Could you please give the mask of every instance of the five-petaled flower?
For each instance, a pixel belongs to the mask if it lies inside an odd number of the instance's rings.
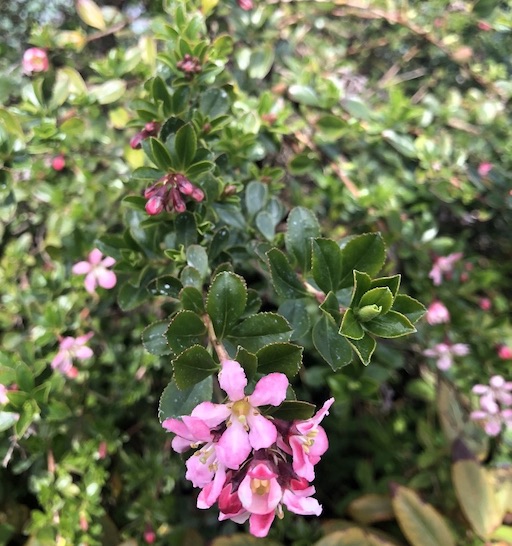
[[[469,346],[461,343],[452,344],[448,343],[440,343],[431,348],[423,351],[423,355],[428,357],[437,358],[437,368],[443,371],[448,370],[453,365],[453,356],[464,356],[469,354]]]
[[[51,363],[52,368],[59,371],[64,375],[70,378],[76,377],[78,373],[77,369],[73,364],[74,359],[83,360],[87,359],[93,356],[93,350],[85,345],[94,334],[91,331],[90,333],[74,338],[69,336],[62,338],[59,344],[59,349]]]
[[[489,385],[476,384],[471,391],[479,396],[479,409],[471,412],[470,416],[473,420],[482,422],[486,433],[490,436],[497,436],[501,431],[503,426],[508,428],[512,427],[512,381],[507,381],[501,376],[497,375],[490,378]]]
[[[22,65],[23,71],[27,74],[31,74],[35,72],[44,72],[48,70],[49,66],[49,62],[47,54],[45,50],[37,47],[33,47],[26,50],[23,55],[22,61]]]
[[[427,310],[426,317],[427,322],[431,325],[434,325],[449,322],[450,320],[450,315],[448,310],[444,304],[438,300],[434,300],[430,305]]]
[[[89,252],[88,261],[82,261],[75,264],[72,269],[72,273],[79,275],[86,275],[85,280],[85,288],[90,293],[94,293],[97,286],[107,289],[111,289],[116,285],[117,279],[115,273],[107,268],[114,265],[116,261],[111,257],[104,258],[100,250],[95,249]]]

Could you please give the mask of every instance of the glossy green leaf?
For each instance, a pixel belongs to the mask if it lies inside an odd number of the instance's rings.
[[[287,224],[287,231],[285,237],[286,248],[289,254],[294,256],[303,274],[309,273],[311,267],[311,240],[320,236],[320,227],[316,218],[310,210],[303,207],[296,207],[289,213]]]
[[[380,233],[367,233],[355,237],[349,241],[342,249],[343,261],[343,268],[340,282],[337,288],[344,288],[352,285],[354,278],[354,270],[373,276],[377,274],[383,266],[385,259],[385,245]]]
[[[288,95],[292,101],[305,105],[310,106],[320,106],[320,99],[317,93],[312,87],[304,85],[294,84],[289,87],[288,91]]]
[[[263,44],[252,52],[248,69],[249,77],[255,79],[261,79],[265,78],[271,69],[275,58],[275,51],[272,44]]]
[[[186,124],[177,131],[175,139],[175,151],[180,163],[180,167],[182,170],[187,168],[192,163],[196,153],[197,145],[197,139],[196,134],[191,124]]]
[[[151,158],[160,170],[167,171],[173,169],[174,165],[170,154],[166,147],[157,139],[153,137],[149,137],[147,140],[152,156]]]
[[[366,333],[360,340],[348,339],[347,340],[352,348],[356,353],[364,365],[368,365],[374,352],[376,348],[376,343],[374,339]]]
[[[289,341],[291,334],[291,328],[286,319],[275,313],[259,313],[250,316],[231,330],[228,338],[236,345],[240,345],[249,351],[255,353],[260,349],[271,343],[282,342]]]
[[[401,135],[392,130],[385,129],[382,133],[383,138],[396,150],[402,155],[408,158],[417,158],[417,153],[413,139],[408,135]]]
[[[184,310],[177,313],[171,321],[168,327],[166,335],[169,346],[176,355],[193,345],[197,345],[205,341],[206,327],[202,320],[198,315],[191,311]]]
[[[353,310],[348,308],[343,317],[339,331],[340,334],[348,338],[357,340],[362,339],[365,333],[363,328],[359,322]]]
[[[187,286],[180,291],[179,298],[185,310],[189,310],[201,315],[205,312],[205,307],[203,299],[203,295],[201,291],[196,288],[191,286]]]
[[[295,340],[299,339],[308,333],[311,327],[311,323],[307,309],[307,300],[303,299],[290,299],[283,302],[278,309],[278,313],[284,317],[292,327],[293,331],[291,338],[291,340]]]
[[[341,250],[336,242],[330,239],[315,238],[312,244],[312,271],[313,277],[319,288],[325,293],[332,291],[336,291],[338,287],[342,273],[342,263],[343,259]]]
[[[274,372],[282,372],[290,378],[294,377],[299,371],[302,361],[302,357],[303,347],[298,346],[291,343],[273,343],[259,349],[256,354],[258,361],[258,373],[267,374]]]
[[[173,379],[164,390],[160,399],[158,414],[161,423],[168,418],[176,418],[185,415],[189,415],[196,406],[202,402],[211,400],[213,392],[213,383],[211,377],[208,377],[188,388],[184,389],[179,389]]]
[[[218,339],[222,339],[232,328],[237,322],[245,310],[247,299],[247,290],[245,282],[243,278],[231,272],[220,272],[214,279],[210,287],[207,298],[206,307],[207,312],[211,320]]]
[[[149,296],[146,287],[138,287],[134,286],[128,282],[125,282],[120,288],[118,292],[118,306],[124,311],[129,311],[137,307],[149,299]]]
[[[407,295],[400,294],[397,295],[393,305],[393,310],[407,317],[412,324],[413,324],[423,317],[426,311],[425,306],[415,299]]]
[[[258,359],[256,355],[239,346],[235,355],[235,359],[243,368],[248,381],[251,381],[257,372],[258,364]]]
[[[215,373],[219,371],[219,367],[205,348],[199,345],[195,345],[187,349],[182,353],[173,361],[174,371],[174,379],[178,388],[183,389],[189,388]]]
[[[416,332],[416,329],[407,317],[395,311],[389,311],[386,315],[381,315],[370,321],[365,323],[364,326],[370,333],[379,337],[386,338],[395,338],[404,336]]]
[[[208,255],[203,247],[199,245],[190,245],[186,250],[186,254],[187,264],[192,267],[198,270],[202,278],[206,278],[209,273]]]
[[[216,118],[228,112],[230,107],[230,102],[228,94],[225,90],[217,88],[209,88],[201,94],[199,104],[199,109],[202,114],[210,119]]]
[[[305,297],[309,294],[300,281],[297,274],[290,265],[285,254],[276,248],[273,248],[267,252],[267,257],[270,269],[273,285],[279,295],[283,297],[292,299]]]
[[[150,294],[156,296],[165,296],[177,299],[182,288],[182,284],[177,278],[170,275],[164,275],[154,279],[148,284],[147,289]]]
[[[347,123],[340,117],[329,114],[320,117],[316,123],[320,134],[324,139],[328,139],[334,141],[341,137],[347,130]]]
[[[353,355],[350,346],[345,338],[338,333],[339,328],[330,315],[323,313],[314,327],[312,334],[313,344],[323,358],[331,367],[335,371],[347,365],[352,361]]]
[[[256,226],[260,232],[265,238],[269,242],[273,241],[275,234],[275,230],[276,224],[275,220],[271,214],[264,210],[257,213],[255,220]]]
[[[272,417],[277,419],[281,419],[289,421],[310,419],[314,414],[316,409],[314,405],[303,401],[287,400],[275,409],[271,408],[269,412]]]
[[[412,546],[455,546],[455,541],[452,533],[445,520],[430,504],[424,503],[414,491],[406,487],[398,486],[394,492],[392,503],[395,514],[399,525],[402,531]]]
[[[171,352],[165,335],[169,325],[169,320],[161,320],[163,321],[158,321],[151,324],[144,329],[142,333],[142,342],[145,348],[149,353],[160,356],[163,355],[170,354]]]
[[[245,203],[246,209],[250,217],[254,216],[258,212],[264,207],[268,199],[268,186],[258,181],[251,181],[247,186],[245,192]]]
[[[328,292],[323,302],[319,306],[321,310],[329,314],[334,320],[338,324],[340,324],[342,320],[342,309],[338,300],[334,292]]]
[[[386,277],[382,277],[371,280],[371,284],[370,288],[383,287],[387,287],[390,291],[394,300],[397,295],[401,280],[401,274]]]

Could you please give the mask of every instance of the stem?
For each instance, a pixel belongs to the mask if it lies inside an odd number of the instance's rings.
[[[305,280],[302,280],[303,285],[309,294],[313,295],[317,301],[321,304],[325,301],[326,295],[321,291],[315,288]]]
[[[209,316],[206,313],[203,317],[203,321],[207,329],[208,336],[209,340],[217,355],[220,361],[229,360],[230,357],[225,348],[222,344],[217,337],[215,332],[211,321]]]

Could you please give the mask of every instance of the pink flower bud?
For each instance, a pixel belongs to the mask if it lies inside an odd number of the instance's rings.
[[[238,0],[238,4],[240,8],[246,11],[252,10],[254,6],[252,0]]]
[[[173,205],[175,210],[179,213],[185,212],[186,208],[186,205],[180,193],[176,188],[172,188],[171,193]]]
[[[133,149],[139,149],[141,146],[142,141],[144,138],[143,132],[139,132],[130,139],[130,147]]]
[[[180,192],[184,195],[190,195],[193,193],[194,189],[194,185],[184,176],[180,174],[178,174],[175,178],[177,186]]]
[[[200,189],[196,187],[195,187],[191,195],[191,198],[195,200],[196,202],[200,202],[203,201],[205,196],[203,191]]]
[[[81,513],[79,517],[79,522],[80,528],[83,532],[87,532],[89,527],[89,525],[86,517],[85,514]]]
[[[145,124],[144,129],[145,132],[147,136],[152,136],[156,135],[161,125],[157,122],[153,121]]]
[[[150,197],[145,206],[146,212],[150,215],[156,215],[162,212],[164,208],[164,202],[161,196],[157,195],[153,195],[155,196]]]
[[[34,47],[26,50],[23,55],[22,63],[23,71],[27,74],[31,74],[35,72],[46,72],[49,67],[49,62],[46,51],[40,48]]]
[[[156,540],[156,534],[151,525],[147,524],[149,525],[146,525],[146,528],[143,535],[144,541],[148,544],[153,544]]]
[[[53,158],[51,163],[52,167],[55,171],[62,171],[65,167],[65,159],[63,155],[58,155]]]
[[[101,441],[98,447],[98,458],[101,460],[106,458],[107,454],[107,444],[105,441]]]
[[[445,323],[450,321],[450,315],[448,310],[444,304],[440,300],[436,300],[431,303],[427,310],[426,317],[427,322],[431,325]]]
[[[512,360],[512,348],[506,345],[501,345],[498,349],[498,357],[503,360]]]
[[[478,29],[484,31],[488,31],[492,30],[492,27],[488,22],[484,21],[480,21],[477,23]]]

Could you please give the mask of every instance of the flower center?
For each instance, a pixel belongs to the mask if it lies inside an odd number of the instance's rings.
[[[270,480],[253,478],[251,480],[251,491],[255,494],[261,496],[269,493],[270,486]]]
[[[232,414],[240,420],[245,420],[239,417],[244,417],[248,415],[251,409],[250,403],[245,398],[235,402],[232,407]]]

